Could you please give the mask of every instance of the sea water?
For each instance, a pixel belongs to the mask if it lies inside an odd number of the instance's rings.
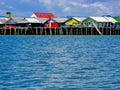
[[[17,35],[19,36],[0,36],[0,90],[120,90],[120,36],[21,36]]]

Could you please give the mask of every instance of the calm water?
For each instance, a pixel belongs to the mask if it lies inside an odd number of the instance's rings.
[[[120,36],[0,36],[0,90],[120,90]]]

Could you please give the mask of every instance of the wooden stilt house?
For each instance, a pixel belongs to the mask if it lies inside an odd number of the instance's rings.
[[[103,17],[93,17],[91,16],[89,17],[84,20],[83,21],[81,25],[83,27],[94,27],[93,22],[96,26],[97,27],[105,27],[103,28],[107,27],[110,22],[110,21]]]
[[[65,21],[65,25],[68,27],[79,27],[80,26],[82,22],[85,18],[84,18],[73,17]]]
[[[56,18],[51,18],[54,20],[59,24],[59,27],[66,27],[65,22],[69,19],[67,18],[63,18],[60,17]]]
[[[55,20],[51,18],[52,19],[47,20],[44,24],[44,27],[49,28],[58,28],[59,26],[58,22]]]
[[[13,20],[13,18],[11,18],[5,22],[2,28],[6,29],[7,28],[13,29],[16,28],[16,23],[17,25],[16,21]]]

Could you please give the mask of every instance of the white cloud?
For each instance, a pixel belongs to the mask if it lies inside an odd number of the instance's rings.
[[[14,9],[14,7],[12,6],[7,6],[8,9]]]
[[[102,2],[98,1],[100,2],[96,1],[98,2],[88,3],[90,1],[84,0],[68,0],[70,1],[66,0],[35,0],[40,3],[38,4],[41,5],[41,4],[45,6],[44,7],[48,10],[52,12],[55,12],[53,11],[58,12],[56,11],[57,9],[55,8],[59,8],[61,11],[61,12],[68,13],[66,12],[71,12],[72,14],[72,11],[77,12],[78,11],[79,13],[79,9],[84,9],[85,7],[86,11],[83,10],[82,12],[86,12],[87,14],[87,11],[91,10],[92,13],[92,9],[95,10],[96,14],[102,14],[107,13],[112,14],[113,13],[110,8],[105,5],[104,2]],[[30,3],[34,1],[32,0],[21,0],[21,2],[26,3]]]
[[[51,5],[52,4],[52,0],[40,0],[38,1],[46,5]]]
[[[102,1],[93,0],[91,3],[90,0],[25,0],[21,0],[17,2],[23,3],[30,6],[34,7],[35,5],[38,6],[37,8],[39,8],[40,6],[40,11],[42,6],[43,9],[44,7],[45,11],[49,11],[54,13],[54,12],[58,14],[59,15],[65,15],[70,14],[68,15],[72,14],[71,15],[75,14],[79,15],[80,14],[82,15],[83,14],[85,15],[86,13],[86,17],[88,15],[101,15],[110,14],[114,14],[118,13],[119,15],[118,9],[119,11],[120,6],[120,2],[119,0],[113,1],[114,0],[109,0],[109,2],[108,2],[101,0]],[[8,4],[7,6],[6,2],[2,2],[1,0],[0,5],[1,8],[4,4],[5,8],[11,9],[11,10],[15,9],[15,5],[13,8],[13,6]],[[35,9],[33,10],[37,10],[39,9]]]
[[[70,7],[66,7],[62,10],[65,12],[67,12],[71,10],[71,8]]]
[[[2,2],[1,0],[0,5],[5,5],[5,2]]]
[[[69,0],[70,1],[66,0],[61,0],[63,1],[59,0],[39,0],[39,2],[44,4],[47,8],[49,10],[53,11],[55,6],[60,7],[62,11],[67,13],[68,12],[72,9],[73,10],[76,8],[78,8],[78,12],[79,10],[79,8],[84,8],[88,8],[89,11],[90,7],[92,9],[96,9],[97,10],[97,14],[103,14],[104,12],[107,13],[112,13],[112,11],[109,11],[111,10],[102,3],[100,2],[89,3],[91,4],[86,3],[85,0],[75,0],[77,1]]]
[[[5,15],[6,11],[2,10],[0,10],[0,14],[1,16]]]
[[[90,5],[97,8],[99,8],[100,12],[101,10],[107,12],[111,12],[110,9],[103,4],[99,2],[97,2],[93,4]]]
[[[82,8],[80,7],[85,8],[97,8],[101,10],[109,11],[109,7],[108,9],[104,4],[100,2],[96,2],[91,4],[82,3],[72,2],[74,1],[70,2],[70,3],[72,6]]]

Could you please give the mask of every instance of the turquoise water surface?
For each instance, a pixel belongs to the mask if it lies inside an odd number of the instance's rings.
[[[0,36],[0,90],[120,90],[120,36]]]

